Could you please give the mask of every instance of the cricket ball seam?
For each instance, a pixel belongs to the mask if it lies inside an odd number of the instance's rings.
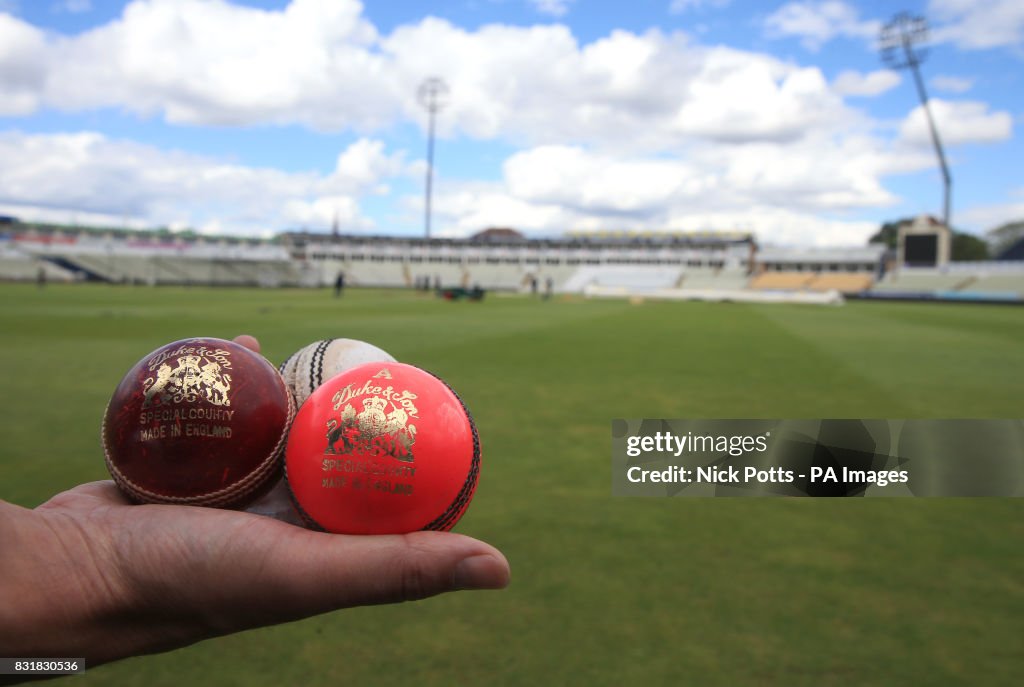
[[[323,363],[327,349],[334,339],[326,339],[319,342],[311,357],[309,375],[309,388],[307,394],[311,395],[322,383],[323,369]]]
[[[453,395],[459,403],[469,423],[473,441],[473,456],[467,477],[460,490],[453,501],[442,515],[426,525],[422,530],[437,530],[446,531],[451,529],[465,511],[474,493],[478,481],[481,456],[481,447],[478,432],[471,413],[465,403],[453,387],[440,377],[427,370],[423,371],[432,376],[443,384]]]
[[[284,480],[286,488],[292,504],[309,529],[321,532],[327,532],[328,530],[317,522],[301,505],[297,496],[294,491],[288,478],[287,461],[284,466]]]
[[[297,352],[291,355],[277,368],[280,374],[284,377],[284,376],[289,364],[297,354]],[[285,379],[286,385],[287,387],[287,379]]]

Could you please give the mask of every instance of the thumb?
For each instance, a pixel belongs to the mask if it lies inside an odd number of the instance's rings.
[[[443,532],[416,532],[403,535],[373,536],[349,536],[304,532],[318,544],[314,547],[295,541],[294,560],[305,568],[308,577],[300,582],[293,573],[267,570],[271,577],[266,583],[279,585],[282,593],[293,596],[297,603],[304,598],[314,603],[327,602],[323,610],[357,605],[398,602],[421,599],[448,591],[475,589],[501,589],[509,584],[510,572],[507,560],[496,548],[467,536]],[[307,597],[313,584],[318,587]]]
[[[179,611],[200,616],[209,634],[223,634],[249,628],[291,621],[347,607],[414,600],[463,589],[499,589],[509,585],[510,565],[498,549],[467,536],[444,532],[416,532],[404,535],[354,536],[313,532],[257,516],[248,516],[258,526],[247,528],[247,534],[220,540],[214,550],[191,558],[190,562],[180,561],[173,577],[158,584],[167,594],[157,594],[166,601],[176,597]]]

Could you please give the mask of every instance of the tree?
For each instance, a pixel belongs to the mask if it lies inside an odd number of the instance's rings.
[[[989,252],[987,243],[982,239],[974,235],[957,231],[953,231],[952,236],[951,255],[951,259],[957,262],[970,261],[980,261],[989,259]]]
[[[897,249],[898,230],[900,225],[912,221],[912,218],[903,218],[898,220],[885,222],[880,228],[869,240],[869,244],[878,243],[884,243],[888,249]]]

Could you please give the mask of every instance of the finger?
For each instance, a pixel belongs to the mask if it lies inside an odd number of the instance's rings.
[[[352,606],[415,600],[462,589],[501,589],[509,584],[510,572],[507,560],[496,548],[472,538],[451,533],[417,532],[405,535],[377,536],[349,536],[315,533],[289,528],[286,536],[270,544],[273,552],[266,556],[254,552],[263,564],[257,577],[260,588],[267,592],[267,598],[277,600],[277,611],[285,614],[284,618],[272,618],[270,622],[292,619],[289,614],[296,613],[303,617]]]
[[[421,599],[444,592],[466,589],[501,589],[509,584],[510,570],[506,557],[494,547],[481,541],[460,534],[437,532],[415,532],[404,535],[378,536],[346,536],[323,534],[315,535],[322,545],[307,559],[308,571],[315,579],[318,570],[323,576],[320,583],[335,590],[328,596],[328,606],[394,602]],[[297,578],[288,572],[277,580],[284,588],[301,595],[307,592],[306,582],[295,585]]]
[[[509,584],[510,570],[506,558],[496,548],[478,540],[454,533],[418,532],[405,535],[371,536],[348,536],[312,532],[272,520],[245,515],[254,519],[225,540],[215,544],[214,551],[198,551],[191,561],[167,562],[181,572],[157,597],[170,600],[187,593],[188,599],[174,601],[177,610],[188,609],[202,617],[210,634],[222,634],[248,628],[294,620],[347,607],[414,600],[462,589],[501,589]]]
[[[259,342],[255,337],[247,334],[243,334],[235,337],[233,341],[257,353],[259,353],[261,349]]]
[[[101,480],[83,484],[73,488],[70,492],[112,503],[113,504],[129,504],[131,502],[112,480]]]
[[[120,491],[112,480],[102,480],[79,485],[56,495],[36,508],[44,510],[80,505],[86,503],[93,505],[103,504],[108,505],[127,505],[132,502]]]

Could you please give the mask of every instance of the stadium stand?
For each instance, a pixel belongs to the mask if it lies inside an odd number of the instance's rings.
[[[872,292],[893,293],[899,292],[908,293],[931,293],[941,291],[952,291],[965,282],[969,275],[926,268],[904,268],[891,272],[873,286]]]
[[[396,288],[410,286],[409,277],[410,270],[401,262],[354,261],[350,262],[339,262],[334,270],[328,271],[335,276],[339,272],[343,272],[346,276],[346,283],[356,286]]]
[[[11,254],[15,251],[41,264],[54,273],[54,277],[72,275],[79,279],[117,283],[158,284],[200,284],[234,286],[280,286],[300,283],[303,278],[302,269],[281,246],[262,241],[168,237],[149,232],[70,230],[33,227],[6,234],[5,251]]]
[[[1013,294],[1024,299],[1024,273],[1013,275],[995,275],[989,274],[980,276],[963,289],[966,291],[985,293]]]
[[[882,298],[920,298],[961,301],[1024,302],[1024,261],[977,261],[950,263],[939,269],[903,268],[889,274],[869,291],[867,295]]]
[[[705,270],[690,270],[684,271],[677,286],[683,289],[694,290],[713,290],[732,291],[746,288],[749,279],[745,270],[739,269],[722,269],[718,270],[709,269]]]
[[[439,280],[444,287],[479,287],[489,290],[529,292],[534,277],[541,291],[549,277],[558,292],[581,292],[589,285],[618,285],[641,289],[674,287],[685,281],[684,274],[692,271],[705,279],[708,272],[723,277],[715,286],[742,286],[753,246],[750,235],[676,234],[641,236],[626,233],[573,236],[569,238],[528,240],[510,229],[488,230],[468,239],[420,239],[379,236],[342,236],[301,233],[287,234],[282,238],[294,261],[312,266],[322,285],[330,284],[341,270],[354,285],[408,287],[422,277],[429,277],[432,287]]]
[[[851,273],[829,272],[815,275],[806,286],[807,290],[818,291],[835,290],[845,294],[856,293],[861,293],[871,288],[874,282],[872,275],[863,273]]]
[[[881,270],[886,250],[882,244],[872,244],[867,246],[841,247],[764,247],[759,251],[756,258],[759,270],[770,271],[826,273],[831,272],[851,272],[873,274],[878,274]]]
[[[779,271],[767,271],[754,276],[749,283],[749,288],[756,290],[766,290],[797,291],[806,289],[816,275],[814,273]]]
[[[950,263],[940,268],[900,268],[885,274],[885,249],[878,245],[850,248],[757,248],[749,234],[633,234],[622,232],[599,232],[556,238],[527,239],[511,229],[490,230],[468,239],[424,239],[405,237],[287,233],[270,240],[219,238],[159,231],[69,229],[11,222],[0,233],[0,279],[34,280],[43,272],[48,281],[90,280],[114,283],[243,286],[331,286],[340,272],[351,286],[409,288],[426,278],[432,287],[496,290],[529,293],[534,285],[542,294],[550,277],[556,292],[705,300],[750,300],[757,302],[833,302],[838,294],[864,298],[914,298],[1024,302],[1024,261]]]
[[[484,261],[469,266],[467,271],[470,283],[478,284],[487,289],[516,291],[524,290],[525,283],[530,278],[521,266],[509,264],[497,264]]]
[[[858,294],[869,290],[873,285],[877,275],[882,272],[886,249],[881,244],[844,248],[830,247],[819,248],[815,247],[767,247],[757,254],[757,274],[749,281],[748,288],[759,291],[812,292],[839,292],[845,294]]]
[[[682,268],[615,265],[591,266],[579,268],[561,286],[560,290],[570,292],[581,292],[588,286],[622,287],[632,291],[646,291],[654,289],[671,288],[677,285],[682,276]]]
[[[74,273],[58,265],[34,257],[3,241],[0,245],[0,279],[11,281],[29,281],[38,280],[41,270],[46,281],[72,281],[76,278]]]
[[[757,275],[750,280],[748,288],[755,290],[770,291],[815,291],[819,292],[836,291],[846,294],[861,293],[871,288],[875,280],[870,273],[860,272],[810,272],[766,271]]]

